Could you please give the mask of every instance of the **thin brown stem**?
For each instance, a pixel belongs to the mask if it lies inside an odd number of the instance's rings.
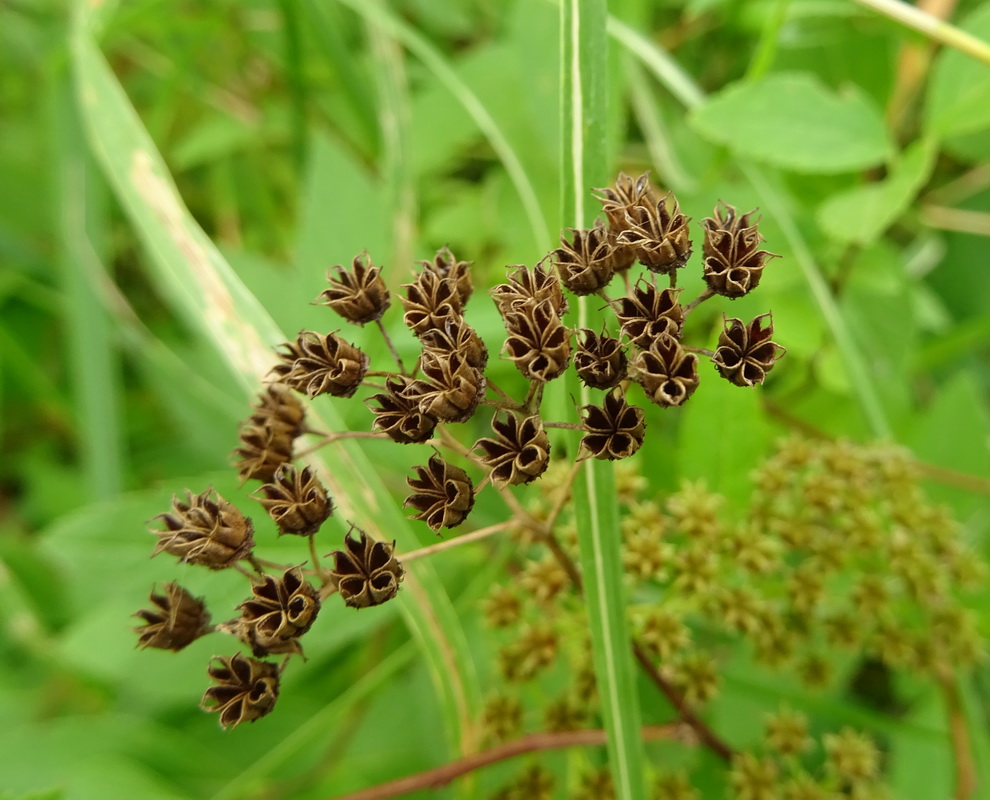
[[[523,403],[523,409],[525,413],[531,416],[537,414],[542,400],[545,383],[541,381],[532,380],[526,397]]]
[[[504,402],[496,400],[487,399],[480,402],[484,405],[501,410],[512,412],[524,411],[524,407],[514,401]]]
[[[715,294],[711,289],[706,287],[699,296],[692,301],[686,306],[683,307],[683,315],[685,318],[699,305],[703,302],[715,296]]]
[[[548,421],[543,423],[544,428],[554,428],[571,430],[582,431],[584,430],[582,426],[574,423]]]
[[[704,355],[710,358],[715,355],[715,351],[705,348],[682,345],[682,349],[686,351]]]
[[[502,398],[502,400],[508,404],[519,405],[516,401],[496,384],[489,379],[486,383],[487,388],[492,390]]]
[[[976,774],[966,721],[957,684],[957,676],[948,670],[944,670],[937,676],[946,706],[956,776],[955,800],[970,800],[974,795],[977,783]]]
[[[399,556],[399,560],[404,564],[414,560],[428,556],[463,545],[479,541],[501,532],[506,531],[511,527],[511,523],[498,523],[451,539],[445,540],[430,546],[422,547]]]
[[[365,439],[385,439],[389,438],[386,433],[373,431],[346,431],[342,432],[325,434],[321,440],[307,448],[295,454],[295,458],[304,458],[321,448],[329,444],[339,440],[360,438]]]
[[[375,786],[338,796],[332,800],[383,800],[417,791],[442,788],[458,778],[477,770],[499,762],[530,753],[574,747],[603,746],[607,743],[606,731],[602,730],[580,730],[576,731],[533,733],[475,754],[468,755],[442,766]],[[644,741],[663,740],[677,740],[681,738],[681,726],[674,724],[643,726],[640,733]]]
[[[324,571],[320,563],[319,556],[316,547],[315,538],[314,534],[307,537],[310,556],[315,574],[323,586],[327,581]]]
[[[389,350],[400,371],[403,375],[407,375],[405,368],[401,359],[380,319],[375,322]]]

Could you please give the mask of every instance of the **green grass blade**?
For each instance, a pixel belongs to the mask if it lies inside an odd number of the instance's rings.
[[[629,800],[645,797],[644,751],[639,734],[641,719],[626,619],[614,469],[610,463],[593,460],[587,462],[575,487],[575,506],[585,595],[596,674],[608,737],[609,764],[618,799]],[[604,0],[563,0],[561,18],[563,177],[563,205],[565,223],[579,228],[587,224],[589,215],[584,202],[591,187],[603,185],[606,155],[605,128],[606,109],[605,86],[606,69],[605,4]],[[580,325],[586,325],[589,312],[587,298],[579,298]],[[582,403],[589,404],[588,388],[581,386]]]
[[[245,396],[255,393],[274,360],[270,347],[286,339],[259,301],[249,292],[184,207],[158,152],[87,29],[88,4],[80,3],[72,40],[72,59],[82,111],[90,145],[151,258],[151,273],[193,330],[213,345]],[[472,751],[476,746],[473,721],[478,717],[481,693],[467,641],[453,607],[434,570],[426,559],[413,564],[398,598],[404,617],[430,668],[453,751]],[[343,441],[331,448],[334,470],[313,458],[343,517],[356,520],[372,536],[397,540],[399,553],[418,547],[418,539],[394,502],[381,502],[389,493],[369,459],[353,441]],[[323,430],[340,430],[337,414],[328,403],[317,412],[309,408],[310,423]]]

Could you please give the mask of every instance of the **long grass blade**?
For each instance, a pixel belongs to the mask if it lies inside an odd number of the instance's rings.
[[[614,469],[610,463],[593,460],[585,464],[582,477],[574,488],[581,564],[597,682],[601,696],[608,741],[609,764],[618,799],[629,800],[645,797],[644,753],[639,733],[641,723],[622,586],[622,570]],[[606,7],[604,0],[564,0],[561,9],[561,55],[563,126],[563,207],[567,224],[582,228],[589,221],[584,202],[590,187],[603,185],[606,155],[605,128],[606,107],[605,80],[607,66],[605,29]],[[579,298],[580,325],[587,326],[589,313],[587,298]],[[587,387],[580,388],[584,404],[591,402]]]

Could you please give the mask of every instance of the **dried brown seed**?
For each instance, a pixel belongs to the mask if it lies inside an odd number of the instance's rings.
[[[561,237],[561,247],[551,253],[552,263],[556,266],[563,284],[573,293],[580,296],[592,294],[600,290],[610,282],[614,274],[614,250],[608,231],[599,220],[593,229],[568,229],[572,235],[572,242],[568,242],[564,236]]]
[[[283,363],[273,368],[273,372],[291,388],[312,398],[322,394],[328,394],[338,397],[349,397],[354,394],[367,372],[369,360],[366,354],[333,333],[322,335],[312,331],[302,331],[295,342],[280,345],[286,352],[276,352]]]
[[[364,252],[353,259],[350,272],[340,265],[333,266],[326,276],[330,286],[320,294],[315,303],[329,306],[334,311],[348,321],[361,325],[380,319],[390,305],[390,297],[386,286],[380,275],[381,268],[373,265],[368,254]]]
[[[400,298],[405,310],[404,323],[416,336],[420,336],[428,330],[435,328],[443,329],[446,321],[460,319],[462,309],[462,301],[455,281],[445,277],[432,270],[425,270],[417,276],[413,283],[402,286],[407,290],[407,298]]]
[[[198,638],[208,632],[210,625],[210,616],[202,599],[193,597],[188,591],[175,582],[165,584],[163,594],[156,594],[153,589],[149,598],[155,608],[151,610],[143,609],[133,615],[144,620],[145,625],[133,628],[139,636],[138,647],[145,648],[149,647],[174,651],[179,651]]]
[[[477,332],[462,319],[447,319],[442,327],[429,329],[419,337],[424,350],[443,357],[456,354],[472,368],[478,370],[483,370],[487,364],[488,356],[487,348]]]
[[[333,512],[333,504],[327,494],[327,489],[317,480],[313,471],[308,466],[299,471],[292,464],[285,464],[275,474],[271,482],[262,485],[254,495],[278,526],[280,534],[312,535]]]
[[[495,286],[490,293],[502,316],[518,308],[549,301],[555,315],[561,317],[566,313],[567,307],[559,279],[556,274],[544,270],[538,263],[532,270],[523,265],[506,268],[512,270],[507,279],[507,283]]]
[[[505,314],[505,325],[509,335],[502,350],[526,378],[545,382],[560,376],[568,365],[570,358],[570,333],[557,316],[549,299],[538,304],[520,305]]]
[[[766,313],[755,318],[747,326],[738,318],[725,318],[717,349],[712,360],[721,376],[738,386],[752,386],[763,383],[767,373],[786,352],[785,348],[772,341],[773,329],[772,314]],[[762,320],[767,320],[765,328]]]
[[[404,501],[404,506],[411,507],[417,511],[411,518],[425,521],[433,531],[438,533],[442,527],[452,528],[464,521],[474,504],[473,484],[464,470],[446,462],[437,454],[430,458],[427,467],[416,466],[417,478],[407,478],[407,484],[414,492]]]
[[[642,444],[645,433],[644,412],[638,408],[627,404],[621,389],[617,387],[606,396],[602,406],[587,405],[583,408],[584,414],[582,418],[583,427],[586,433],[581,442],[581,448],[585,453],[585,457],[590,456],[601,459],[613,460],[625,458],[634,454]]]
[[[289,387],[278,383],[271,383],[258,396],[253,408],[254,412],[248,420],[255,425],[283,430],[293,439],[301,435],[305,427],[305,411],[302,404]]]
[[[471,367],[457,354],[443,356],[434,351],[425,351],[421,363],[423,378],[411,382],[403,391],[403,396],[408,400],[415,402],[419,411],[428,417],[448,422],[463,422],[470,418],[483,398],[486,384],[484,373]]]
[[[368,401],[378,403],[378,408],[371,406],[371,410],[375,415],[374,428],[387,434],[393,441],[403,444],[423,442],[431,437],[437,423],[437,419],[420,412],[420,397],[405,394],[412,381],[402,376],[395,375],[387,378],[385,383],[386,393],[372,396]]]
[[[188,489],[185,503],[174,496],[170,512],[158,515],[155,519],[161,519],[165,526],[164,530],[150,530],[158,539],[152,555],[167,552],[180,558],[183,562],[206,566],[212,569],[224,569],[249,555],[254,545],[252,522],[227,501],[209,490],[194,496]]]
[[[425,271],[430,271],[445,279],[452,281],[456,289],[459,300],[459,308],[463,309],[471,295],[473,290],[469,268],[474,262],[458,261],[448,247],[444,247],[437,252],[432,261],[420,261]]]
[[[206,690],[200,706],[205,710],[219,713],[221,727],[231,729],[244,722],[252,722],[271,712],[279,695],[279,673],[277,665],[235,654],[231,657],[219,656],[214,658],[208,669],[209,676],[216,685]]]
[[[741,297],[758,286],[765,264],[777,255],[757,248],[763,239],[755,224],[750,224],[750,217],[754,212],[738,215],[734,207],[720,202],[712,217],[701,220],[705,233],[703,249],[704,259],[704,280],[713,293],[732,298]]]
[[[648,171],[633,179],[624,172],[620,172],[613,186],[592,190],[596,197],[602,204],[603,210],[613,231],[620,232],[626,229],[627,224],[626,217],[633,209],[641,207],[646,208],[654,206],[659,200],[656,190],[650,182]]]
[[[353,526],[344,537],[344,549],[331,552],[335,565],[330,574],[331,585],[336,588],[347,605],[354,608],[363,608],[384,603],[396,595],[405,570],[394,555],[395,542],[376,541],[369,538],[365,532]],[[351,535],[354,530],[358,533],[357,538]]]
[[[650,400],[661,407],[679,406],[694,393],[699,383],[697,372],[698,359],[694,353],[687,352],[673,336],[665,335],[653,340],[648,350],[642,350],[632,364],[636,380],[643,388]]]
[[[623,346],[619,341],[606,335],[604,328],[600,336],[589,329],[580,329],[577,349],[574,356],[574,364],[580,378],[588,387],[596,389],[610,389],[616,386],[626,377],[627,359]]]
[[[252,586],[252,596],[238,606],[242,616],[232,622],[217,627],[236,636],[251,647],[254,655],[260,657],[271,654],[292,653],[302,653],[298,638],[308,631],[317,617],[320,607],[319,593],[304,577],[299,567],[292,567],[279,578],[268,575]]]
[[[631,295],[618,298],[613,304],[623,334],[639,347],[648,348],[651,342],[666,334],[679,339],[684,319],[683,311],[678,301],[679,289],[667,288],[660,291],[653,281],[647,281],[640,278],[634,286]]]
[[[475,444],[486,452],[482,462],[491,469],[492,480],[499,485],[515,485],[529,483],[542,474],[549,464],[550,444],[539,416],[532,416],[522,420],[510,414],[503,420],[497,415],[493,418],[492,428],[498,438],[482,438]]]
[[[667,275],[684,266],[691,253],[691,243],[688,227],[689,219],[680,212],[678,204],[672,193],[669,193],[655,204],[635,206],[627,212],[625,229],[617,235],[616,243],[632,248],[637,259],[651,271]]]
[[[292,459],[293,451],[293,438],[283,426],[259,425],[250,420],[241,429],[239,434],[240,444],[233,452],[234,459],[233,464],[237,469],[238,474],[243,481],[255,479],[270,482],[278,469]]]

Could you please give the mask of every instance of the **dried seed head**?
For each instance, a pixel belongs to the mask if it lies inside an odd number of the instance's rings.
[[[347,605],[356,608],[363,608],[383,603],[396,596],[405,571],[394,555],[395,542],[374,541],[363,531],[352,526],[345,536],[344,549],[331,552],[335,565],[330,574],[331,585],[336,588]],[[351,535],[352,530],[358,533],[357,539]]]
[[[503,315],[508,336],[503,349],[507,359],[512,360],[521,373],[528,379],[545,382],[560,376],[568,366],[571,351],[570,332],[560,321],[549,299],[537,304],[520,305]]]
[[[455,353],[472,368],[478,370],[483,370],[487,364],[488,356],[487,348],[477,332],[462,319],[447,319],[442,328],[433,328],[426,331],[421,335],[420,339],[424,352],[445,358]]]
[[[305,411],[301,402],[293,393],[289,387],[278,383],[271,383],[258,396],[253,408],[254,412],[248,420],[255,425],[283,430],[293,439],[301,435],[305,426]]]
[[[149,598],[155,609],[151,610],[143,609],[133,615],[145,621],[145,625],[134,628],[139,637],[137,646],[143,649],[149,647],[174,651],[181,650],[208,631],[210,624],[210,616],[202,599],[193,597],[188,591],[175,582],[165,584],[163,594],[156,594],[153,589]]]
[[[299,566],[288,569],[279,579],[266,574],[261,583],[252,585],[252,596],[237,607],[242,614],[239,619],[219,627],[236,636],[251,647],[254,655],[260,657],[271,654],[290,653],[302,653],[298,638],[308,631],[317,617],[320,607],[320,597],[316,589],[306,581]]]
[[[497,414],[493,419],[492,428],[497,438],[482,438],[475,444],[486,452],[482,462],[491,469],[492,480],[499,485],[515,485],[529,483],[542,474],[549,464],[550,444],[539,416],[532,416],[522,420],[510,414],[502,421]]]
[[[559,279],[555,273],[545,271],[539,264],[532,269],[522,265],[506,268],[512,270],[507,279],[507,283],[498,285],[492,289],[491,294],[501,315],[504,316],[515,309],[549,301],[554,314],[560,318],[566,313],[567,307]]]
[[[627,359],[624,349],[619,340],[607,336],[604,329],[600,335],[589,329],[580,329],[577,348],[574,357],[574,364],[579,377],[585,385],[591,388],[604,390],[614,388],[626,377]]]
[[[207,566],[212,569],[223,569],[231,566],[250,553],[254,545],[252,523],[227,501],[209,490],[194,496],[188,489],[185,503],[174,496],[171,511],[157,516],[166,525],[164,530],[150,530],[158,539],[152,555],[167,552],[178,557],[183,562]]]
[[[612,304],[624,335],[640,348],[648,348],[651,343],[665,334],[680,340],[684,317],[682,308],[677,300],[681,289],[658,289],[653,281],[646,281],[641,278],[634,287],[631,295],[619,298]]]
[[[454,284],[459,300],[459,308],[463,309],[471,295],[473,290],[469,268],[474,262],[458,261],[447,246],[438,251],[432,261],[419,261],[425,272],[432,272],[441,278],[449,280]]]
[[[627,404],[621,389],[617,387],[606,396],[602,406],[587,405],[583,409],[582,425],[587,434],[582,438],[580,447],[586,455],[601,459],[613,460],[625,458],[634,454],[641,447],[645,433],[644,413],[641,409]]]
[[[385,383],[386,393],[372,396],[368,401],[378,403],[378,408],[370,407],[375,416],[374,428],[387,434],[393,441],[403,444],[423,442],[431,438],[437,423],[437,419],[421,412],[419,397],[405,395],[412,381],[402,376],[395,375],[387,378]]]
[[[273,708],[279,693],[279,673],[277,665],[256,660],[237,654],[231,657],[217,656],[211,663],[208,669],[209,676],[216,685],[206,690],[200,706],[205,710],[219,713],[221,727],[231,729],[244,722],[252,722],[268,714]]]
[[[461,317],[462,303],[457,284],[452,279],[442,276],[434,270],[423,270],[412,283],[403,286],[407,291],[407,298],[400,298],[405,310],[404,323],[417,337],[431,329],[438,328],[443,329],[447,320],[456,320]]]
[[[315,474],[308,466],[299,471],[292,464],[286,464],[276,472],[271,482],[262,485],[254,495],[277,525],[281,534],[312,535],[333,512],[333,504],[328,496],[326,488],[317,480]]]
[[[594,189],[593,193],[601,203],[612,230],[618,232],[625,230],[627,225],[626,216],[636,208],[649,208],[658,202],[657,192],[650,182],[648,171],[634,179],[623,172],[619,174],[613,187]]]
[[[424,351],[421,363],[423,378],[410,382],[403,391],[403,396],[408,400],[416,403],[419,412],[434,419],[449,422],[463,422],[471,417],[484,396],[486,380],[482,371],[472,367],[456,353],[446,355],[433,351]]]
[[[293,451],[293,439],[284,428],[256,424],[249,420],[241,429],[239,434],[240,444],[233,452],[235,466],[242,481],[255,479],[270,482],[278,469],[292,459]]]
[[[639,261],[650,271],[669,275],[686,264],[691,252],[691,244],[688,226],[689,219],[681,213],[676,199],[671,192],[652,205],[639,205],[632,208],[626,214],[625,228],[616,238],[617,243],[631,248]]]
[[[561,237],[561,247],[551,253],[552,263],[556,266],[563,284],[573,293],[580,296],[593,294],[608,284],[614,275],[613,247],[610,240],[609,231],[598,221],[593,229],[568,229],[572,235],[572,242],[568,242],[564,236]]]
[[[642,350],[632,364],[635,379],[642,387],[651,401],[663,408],[680,405],[693,394],[699,383],[697,372],[698,359],[696,355],[685,351],[677,340],[671,336],[665,335],[653,340],[648,350]]]
[[[407,478],[407,484],[414,491],[403,504],[418,511],[409,518],[425,521],[433,531],[439,534],[441,527],[452,528],[464,521],[474,504],[473,484],[464,470],[446,462],[438,455],[433,455],[426,466],[414,466],[417,478]]]
[[[751,212],[738,216],[735,207],[719,202],[713,217],[702,220],[702,225],[705,231],[703,250],[704,258],[704,280],[714,293],[731,298],[741,297],[757,287],[760,281],[765,263],[777,255],[757,248],[764,237],[757,231],[757,224],[750,224]]]
[[[769,313],[758,316],[747,325],[737,318],[724,319],[723,330],[719,338],[718,347],[712,360],[721,376],[738,386],[752,386],[763,383],[767,373],[786,352],[785,348],[772,341],[773,329],[772,315]],[[766,328],[762,323],[766,319]]]
[[[272,370],[281,380],[295,390],[312,398],[322,394],[329,394],[336,397],[349,397],[354,394],[367,372],[369,360],[366,354],[333,333],[322,335],[312,331],[302,331],[295,342],[280,345],[286,351],[276,353],[283,362]]]
[[[334,311],[345,319],[359,325],[379,320],[390,305],[390,297],[386,286],[380,275],[381,269],[373,265],[368,254],[364,252],[353,259],[350,272],[340,265],[333,266],[326,276],[330,286],[320,294],[315,303],[329,306]]]

